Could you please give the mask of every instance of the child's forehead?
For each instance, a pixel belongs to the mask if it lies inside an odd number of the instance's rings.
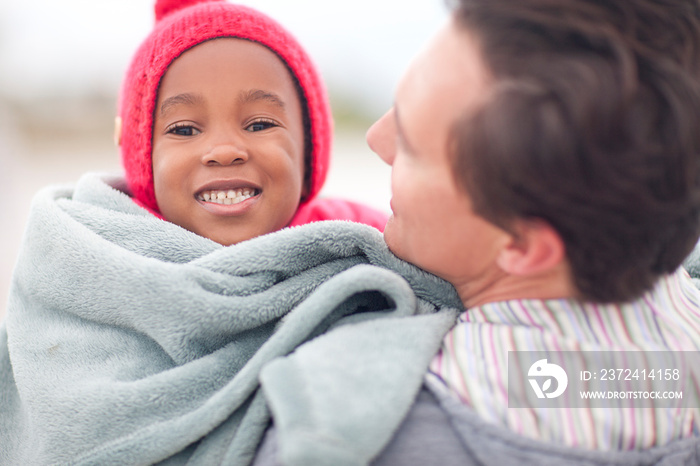
[[[277,71],[284,71],[288,78],[292,81],[292,76],[288,66],[280,56],[267,46],[258,42],[246,39],[233,37],[219,37],[201,42],[187,49],[172,61],[166,69],[164,75],[173,67],[198,66],[205,66],[213,68],[223,68],[229,65],[237,65],[240,72],[246,73],[245,65],[255,64],[255,65],[268,67]]]
[[[193,82],[219,81],[223,84],[227,83],[231,84],[246,79],[253,82],[283,84],[296,92],[297,85],[296,80],[286,63],[271,49],[260,43],[244,39],[229,37],[222,37],[202,42],[188,49],[178,57],[166,68],[160,81],[159,87],[175,79],[174,75],[178,76],[180,81],[189,78]]]
[[[173,108],[190,107],[208,107],[218,104],[240,106],[249,105],[275,107],[275,111],[289,112],[293,115],[298,115],[303,101],[289,69],[278,55],[264,45],[248,40],[226,37],[203,42],[189,49],[174,60],[165,72],[159,84],[156,112],[164,115]]]

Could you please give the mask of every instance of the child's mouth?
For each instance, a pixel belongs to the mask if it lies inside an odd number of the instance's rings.
[[[209,190],[203,191],[197,194],[197,199],[200,201],[214,203],[224,205],[230,205],[237,204],[257,195],[261,193],[257,189],[249,188],[239,188],[241,189],[217,190]]]

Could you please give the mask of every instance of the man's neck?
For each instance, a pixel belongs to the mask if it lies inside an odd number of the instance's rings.
[[[501,273],[475,281],[454,285],[465,307],[469,308],[493,302],[524,299],[553,299],[576,298],[578,294],[573,284],[566,263],[540,274],[524,276],[518,276]]]

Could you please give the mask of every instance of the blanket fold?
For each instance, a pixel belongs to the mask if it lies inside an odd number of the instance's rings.
[[[380,381],[366,397],[365,411],[380,403],[385,421],[358,441],[370,457],[388,439],[410,406],[436,344],[455,319],[460,303],[453,286],[392,256],[377,229],[348,222],[323,222],[290,228],[226,248],[149,214],[131,201],[118,177],[89,174],[74,187],[48,187],[35,197],[13,277],[6,318],[0,332],[0,464],[150,464],[162,462],[201,464],[245,464],[250,461],[270,417],[268,400],[259,389],[258,376],[270,365],[270,394],[284,397],[285,385],[295,381],[279,378],[279,371],[295,374],[295,349],[303,352],[307,341],[323,351],[337,351],[340,368],[367,362],[368,387],[390,368],[405,348],[408,352],[398,365],[408,378],[404,388]],[[308,393],[319,398],[324,386],[311,384]],[[310,374],[306,363],[296,369]]]

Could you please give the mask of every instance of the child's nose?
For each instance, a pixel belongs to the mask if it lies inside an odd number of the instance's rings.
[[[203,156],[202,163],[208,166],[220,165],[225,166],[239,163],[243,163],[247,161],[249,157],[247,150],[236,145],[232,144],[219,144],[212,148]]]

